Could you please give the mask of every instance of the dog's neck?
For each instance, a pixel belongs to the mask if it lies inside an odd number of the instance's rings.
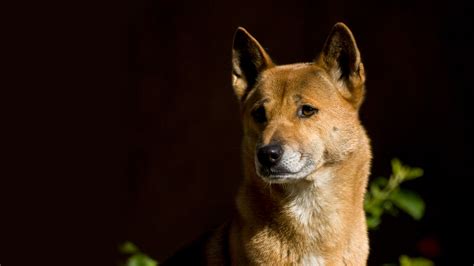
[[[266,184],[260,180],[243,186],[244,194],[251,195],[251,201],[252,206],[251,210],[245,209],[243,214],[244,218],[254,219],[258,219],[262,224],[269,223],[280,229],[292,230],[293,234],[304,235],[319,242],[327,238],[332,238],[333,233],[337,232],[340,226],[339,208],[340,202],[338,192],[330,185],[335,178],[336,170],[332,167],[323,167],[312,175],[313,180],[302,180],[294,183],[286,184]]]
[[[301,250],[301,254],[296,257],[315,252],[319,254],[334,254],[333,251],[340,249],[341,243],[350,241],[341,237],[351,235],[351,230],[358,230],[359,226],[351,226],[365,224],[363,208],[363,197],[368,175],[369,163],[362,164],[360,160],[346,160],[345,163],[323,166],[314,173],[309,180],[288,184],[267,184],[257,176],[248,176],[240,190],[237,202],[243,225],[251,225],[250,238],[254,234],[258,237],[259,232],[265,232],[265,234],[274,234],[273,240],[278,240],[292,250]],[[352,176],[343,176],[343,173],[352,172]],[[354,182],[354,186],[348,186],[348,182]]]

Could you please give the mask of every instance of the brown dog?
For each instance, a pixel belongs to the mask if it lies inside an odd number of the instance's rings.
[[[344,24],[338,23],[333,28],[320,55],[314,62],[276,66],[258,42],[243,28],[238,28],[234,36],[232,81],[235,93],[241,105],[244,134],[243,145],[244,179],[237,197],[237,215],[232,221],[206,237],[192,247],[179,253],[167,262],[171,264],[242,265],[366,265],[369,247],[363,201],[369,173],[371,154],[369,140],[359,120],[358,110],[363,100],[365,75],[361,57],[352,33]]]

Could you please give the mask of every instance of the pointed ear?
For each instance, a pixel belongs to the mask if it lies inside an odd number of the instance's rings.
[[[236,95],[241,102],[244,101],[250,90],[251,90],[255,83],[259,74],[265,69],[273,66],[272,60],[255,38],[250,35],[244,28],[239,27],[236,31],[234,37],[232,55],[232,84]]]
[[[365,92],[364,84],[365,82],[365,74],[363,65],[361,61],[361,57],[355,40],[349,28],[344,23],[336,23],[332,29],[326,41],[320,57],[318,58],[319,64],[324,67],[338,86],[338,88],[343,96],[357,108],[361,105]]]

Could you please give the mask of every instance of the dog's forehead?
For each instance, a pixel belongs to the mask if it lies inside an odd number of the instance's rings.
[[[316,65],[311,63],[306,63],[304,64],[297,64],[278,66],[267,70],[263,72],[258,83],[261,90],[264,95],[282,95],[294,94],[303,95],[325,96],[327,97],[334,92],[334,85],[333,84],[324,70]]]

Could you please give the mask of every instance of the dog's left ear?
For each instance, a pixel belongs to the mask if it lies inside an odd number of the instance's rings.
[[[365,80],[365,74],[363,65],[361,61],[361,57],[354,37],[349,28],[345,24],[338,22],[332,29],[326,41],[321,54],[318,59],[320,65],[323,66],[338,86],[338,88],[344,98],[345,98],[357,108],[361,105],[365,92],[364,84]]]

